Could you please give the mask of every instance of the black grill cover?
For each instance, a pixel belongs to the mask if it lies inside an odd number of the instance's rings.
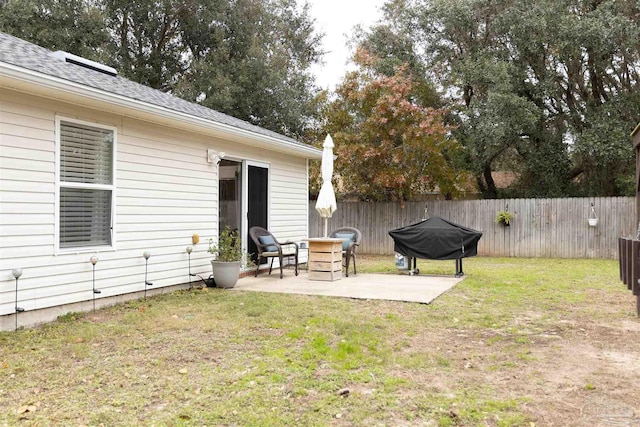
[[[394,250],[404,256],[437,260],[445,260],[458,259],[477,255],[477,244],[482,236],[481,232],[453,223],[439,217],[433,217],[418,223],[389,231],[389,235],[394,239]]]

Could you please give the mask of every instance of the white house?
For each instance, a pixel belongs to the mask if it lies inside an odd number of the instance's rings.
[[[278,239],[300,241],[308,236],[308,160],[321,158],[321,151],[303,143],[117,76],[116,70],[63,52],[53,52],[0,32],[0,330],[14,329],[17,306],[25,311],[18,314],[18,325],[32,325],[68,312],[92,309],[95,296],[98,306],[140,296],[142,291],[159,292],[190,282],[187,247],[194,247],[190,257],[191,272],[209,276],[211,269],[207,240],[217,237],[219,228],[229,225],[240,230],[245,248],[252,252],[247,229],[252,225],[265,225]],[[101,294],[94,293],[91,257],[96,255],[95,286]],[[22,268],[17,291],[12,269]],[[146,267],[143,252],[151,253]],[[154,286],[145,286],[145,267],[148,281]],[[194,235],[199,235],[199,243],[193,244]]]

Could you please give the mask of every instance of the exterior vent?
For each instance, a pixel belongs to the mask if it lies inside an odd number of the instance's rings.
[[[62,51],[57,51],[50,54],[54,57],[60,60],[89,69],[113,76],[117,76],[117,70],[113,68],[85,58]]]

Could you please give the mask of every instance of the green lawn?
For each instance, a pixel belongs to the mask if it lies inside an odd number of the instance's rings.
[[[591,399],[626,404],[639,380],[638,373],[602,359],[605,350],[632,357],[640,352],[640,327],[635,312],[635,299],[618,280],[617,261],[477,258],[465,260],[466,279],[429,305],[396,302],[253,293],[207,289],[177,292],[83,314],[68,314],[52,324],[37,328],[0,333],[0,425],[101,425],[216,426],[220,425],[277,426],[355,425],[502,426],[585,425],[599,413],[590,414],[583,403]],[[359,256],[358,272],[395,273],[392,257]],[[452,274],[454,262],[418,262],[422,274]]]

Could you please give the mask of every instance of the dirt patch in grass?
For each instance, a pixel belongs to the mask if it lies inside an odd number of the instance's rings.
[[[564,328],[559,332],[544,330],[538,333],[493,333],[489,331],[457,329],[428,330],[410,339],[403,350],[402,365],[411,366],[411,360],[416,361],[414,368],[396,367],[393,375],[409,379],[417,386],[409,388],[415,412],[423,411],[424,418],[438,419],[441,425],[449,424],[440,418],[450,418],[451,425],[500,425],[504,416],[521,416],[512,422],[504,421],[508,425],[528,425],[532,422],[544,426],[633,426],[640,425],[638,382],[640,378],[640,361],[638,357],[638,333],[630,331],[623,326],[615,327],[582,323],[579,327]],[[501,415],[491,414],[499,407]],[[426,392],[422,400],[417,396]]]
[[[82,315],[67,315],[61,321],[35,329],[0,334],[0,425],[245,425],[546,426],[640,426],[640,322],[635,314],[635,299],[618,281],[615,261],[484,259],[465,260],[466,279],[430,305],[320,297],[203,290],[174,293]],[[359,272],[393,271],[388,257],[359,257]],[[450,264],[429,263],[423,272],[450,271]]]

